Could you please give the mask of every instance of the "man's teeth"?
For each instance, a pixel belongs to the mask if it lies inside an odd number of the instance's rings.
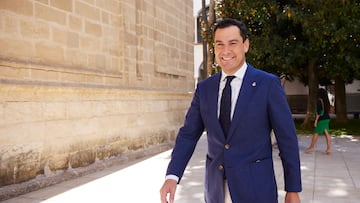
[[[223,57],[223,60],[228,61],[226,60],[231,60],[233,58],[231,57],[225,57],[227,58]]]

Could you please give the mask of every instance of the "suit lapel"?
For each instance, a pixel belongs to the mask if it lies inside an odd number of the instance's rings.
[[[242,84],[237,101],[229,132],[228,138],[231,138],[235,130],[238,126],[242,124],[242,120],[245,116],[247,112],[245,112],[249,109],[247,107],[252,98],[254,94],[254,91],[256,87],[257,81],[256,81],[254,76],[255,74],[254,70],[252,66],[248,65]]]
[[[221,76],[221,74],[215,74],[211,79],[212,81],[208,84],[210,84],[208,90],[207,88],[207,93],[208,97],[206,103],[207,101],[209,105],[208,108],[209,109],[208,114],[209,118],[213,119],[215,119],[210,122],[214,125],[216,132],[217,135],[221,135],[219,136],[224,139],[225,137],[222,130],[218,117],[218,99],[219,87]]]

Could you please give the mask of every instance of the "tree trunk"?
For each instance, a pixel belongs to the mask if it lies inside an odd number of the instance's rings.
[[[202,38],[203,40],[202,45],[203,43],[203,68],[206,70],[207,74],[207,78],[211,73],[208,72],[207,67],[208,67],[207,64],[208,59],[207,58],[207,41],[206,37],[203,36]],[[205,28],[207,31],[208,29],[207,25],[208,25],[207,21],[206,6],[206,1],[204,0],[202,0],[202,21],[201,25],[206,27]]]
[[[314,110],[316,107],[317,94],[318,86],[318,77],[316,68],[315,64],[315,60],[311,60],[309,64],[308,71],[308,87],[309,93],[307,99],[307,111],[306,116],[301,126],[303,130],[304,129],[309,130],[313,129],[314,114]]]
[[[209,75],[212,75],[213,73],[214,55],[214,52],[213,43],[209,43],[208,45],[207,56],[207,68]],[[213,26],[215,17],[215,2],[214,0],[210,0],[209,7],[209,14],[208,25],[209,31],[212,26]]]
[[[335,103],[336,121],[339,122],[347,122],[347,115],[346,96],[345,83],[340,77],[336,77],[335,80]]]

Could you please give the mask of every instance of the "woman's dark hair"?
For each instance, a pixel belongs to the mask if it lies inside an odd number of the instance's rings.
[[[248,40],[248,33],[246,25],[242,22],[238,20],[230,18],[226,18],[216,23],[214,30],[214,35],[217,29],[219,29],[226,28],[231,26],[235,26],[239,28],[240,32],[241,37],[242,36],[244,42],[247,38]]]
[[[324,104],[324,111],[327,113],[329,113],[330,108],[330,104],[328,96],[328,92],[324,89],[323,88],[319,88],[317,94],[318,94],[318,98],[322,99]]]

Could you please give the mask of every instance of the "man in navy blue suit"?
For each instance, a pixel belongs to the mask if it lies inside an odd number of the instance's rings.
[[[205,185],[205,202],[210,203],[278,203],[278,196],[272,156],[272,147],[270,133],[274,131],[279,149],[283,167],[286,196],[285,203],[300,203],[299,192],[302,190],[298,141],[294,124],[285,93],[278,77],[253,67],[245,61],[245,55],[249,48],[249,42],[246,26],[240,21],[233,19],[225,19],[217,23],[214,32],[214,42],[216,61],[220,66],[222,71],[202,81],[198,84],[185,120],[184,124],[179,131],[168,167],[165,181],[160,191],[161,203],[173,202],[177,184],[179,184],[189,160],[202,133],[206,128],[208,147],[206,158]],[[222,122],[224,92],[230,91],[231,102],[228,115],[227,128]]]

